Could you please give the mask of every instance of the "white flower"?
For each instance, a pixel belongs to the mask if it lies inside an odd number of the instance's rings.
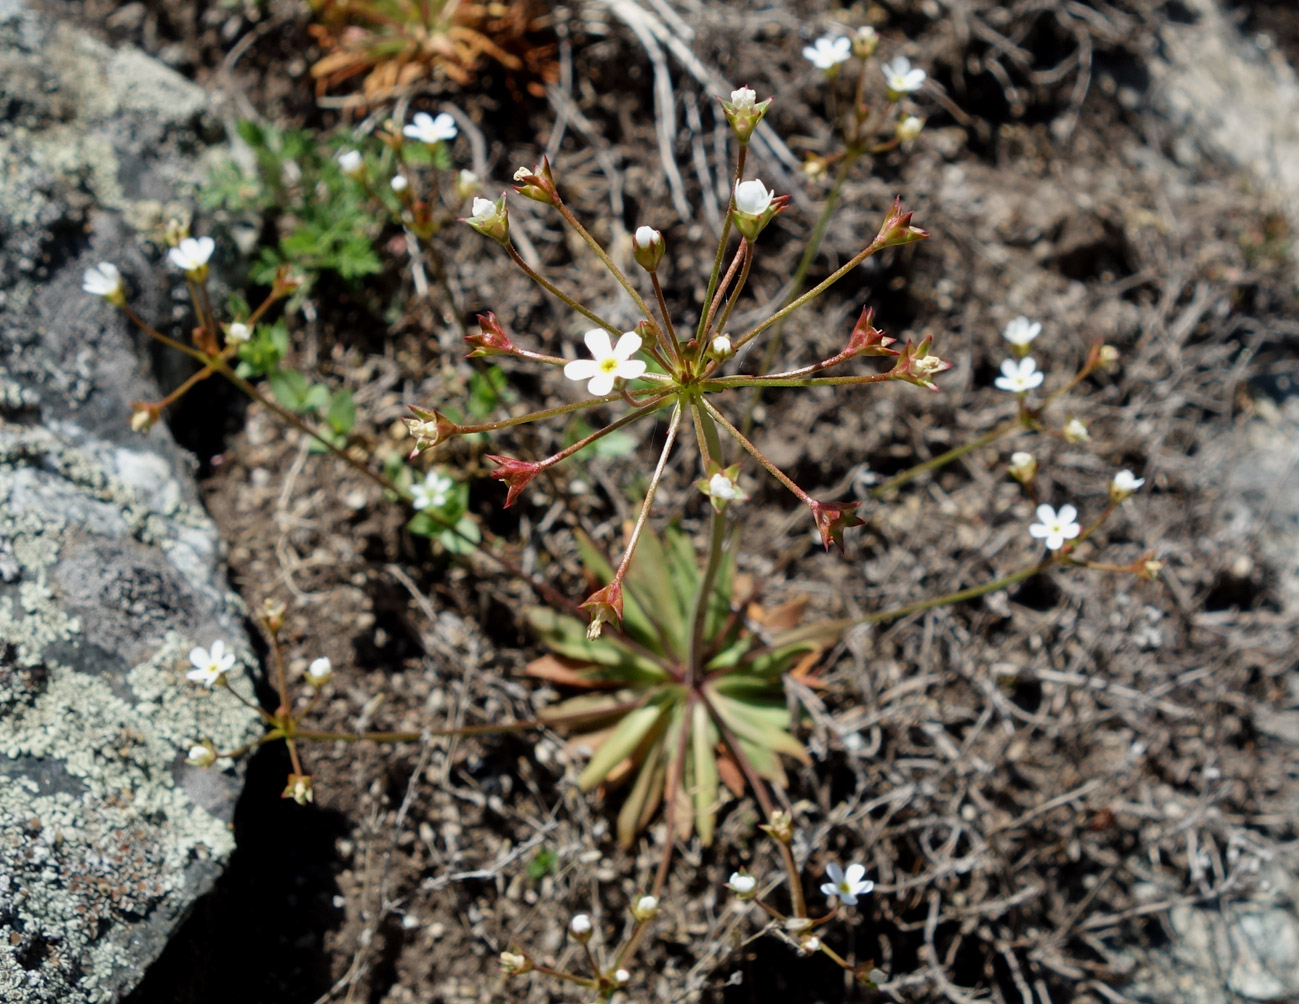
[[[361,173],[364,167],[363,155],[358,151],[349,149],[338,153],[337,160],[340,170],[346,175],[355,177]]]
[[[864,60],[874,54],[878,46],[879,38],[877,31],[872,26],[863,26],[858,29],[853,39],[853,53]]]
[[[729,889],[742,899],[750,898],[755,892],[757,883],[755,876],[741,872],[733,872],[727,884]]]
[[[1070,443],[1076,444],[1089,440],[1089,433],[1085,424],[1080,420],[1075,417],[1070,417],[1064,426],[1062,431],[1065,439]]]
[[[589,915],[583,913],[579,913],[572,918],[569,925],[569,931],[572,936],[579,939],[583,939],[590,936],[592,925]]]
[[[1021,315],[1008,322],[1003,333],[1004,339],[1017,347],[1025,347],[1038,337],[1042,328],[1041,322],[1032,322],[1025,316]]]
[[[1111,481],[1109,491],[1111,500],[1116,503],[1120,502],[1139,489],[1144,485],[1146,479],[1136,478],[1132,471],[1125,469],[1114,475]]]
[[[1036,514],[1039,522],[1030,525],[1029,530],[1031,536],[1038,539],[1044,539],[1046,548],[1053,551],[1062,547],[1065,541],[1077,538],[1081,529],[1080,524],[1076,521],[1077,511],[1073,505],[1065,504],[1057,511],[1051,505],[1043,504],[1037,507]]]
[[[1044,380],[1044,374],[1036,370],[1036,364],[1033,358],[1030,356],[1018,361],[1009,358],[1001,364],[1000,370],[1002,375],[996,378],[994,382],[997,388],[1014,393],[1024,393],[1041,385]]]
[[[821,892],[831,899],[837,899],[845,906],[851,907],[857,905],[858,897],[866,895],[873,891],[874,883],[864,878],[866,869],[862,864],[852,863],[845,872],[836,862],[827,867],[826,875],[830,881],[821,885]]]
[[[639,921],[643,921],[651,919],[656,916],[659,910],[659,902],[657,898],[651,895],[646,895],[639,898],[632,908],[632,915]]]
[[[814,936],[809,936],[802,942],[801,947],[803,951],[809,953],[819,951],[821,946],[820,938]]]
[[[621,985],[626,983],[630,980],[631,976],[628,970],[620,968],[615,971],[614,976],[615,982]]]
[[[715,356],[722,359],[728,358],[734,354],[734,349],[731,339],[726,334],[721,334],[714,337],[711,343],[710,352]]]
[[[735,190],[735,197],[736,207],[739,212],[755,216],[759,216],[765,213],[770,206],[775,195],[774,191],[768,191],[759,179],[754,179],[749,181],[737,183]]]
[[[408,187],[409,183],[407,179],[404,175],[398,174],[392,177],[390,181],[390,186],[393,191],[397,193],[403,193]]]
[[[320,657],[312,661],[305,674],[306,682],[314,688],[318,689],[324,686],[332,677],[332,662],[326,657]]]
[[[832,36],[828,35],[818,39],[812,46],[804,47],[802,55],[818,69],[825,71],[830,71],[848,59],[851,54],[852,42],[847,36]]]
[[[226,332],[226,341],[230,344],[235,344],[248,341],[251,333],[249,328],[246,324],[239,322],[234,322],[228,325]]]
[[[919,68],[912,68],[908,59],[904,56],[898,55],[891,63],[885,64],[882,68],[885,78],[888,91],[892,94],[898,95],[917,91],[922,85],[926,77],[925,71]]]
[[[178,246],[170,249],[168,256],[172,264],[188,273],[199,272],[206,267],[215,249],[214,239],[205,236],[198,238],[186,238],[180,241]]]
[[[478,190],[481,182],[479,178],[473,171],[462,169],[458,173],[455,185],[457,200],[462,201]]]
[[[742,112],[750,110],[754,107],[756,100],[756,92],[748,87],[741,87],[731,92],[730,98],[730,102],[735,112]]]
[[[513,180],[523,183],[530,177],[534,176],[534,169],[524,166],[519,166],[513,176]]]
[[[206,745],[194,745],[189,749],[186,762],[194,766],[205,768],[212,766],[216,761],[217,757],[212,748]]]
[[[116,266],[107,262],[101,262],[96,266],[83,272],[82,290],[89,294],[110,299],[120,296],[123,290],[123,281],[120,273]]]
[[[565,377],[574,381],[589,380],[587,391],[594,396],[604,396],[612,391],[616,379],[635,379],[646,371],[646,363],[632,358],[641,348],[641,337],[634,332],[626,332],[621,335],[616,345],[612,345],[608,332],[599,328],[588,330],[584,336],[584,341],[594,358],[590,360],[575,360],[566,364],[564,368]]]
[[[454,480],[449,476],[430,470],[423,481],[411,486],[412,506],[417,510],[423,510],[428,508],[439,509],[445,506],[455,485]]]
[[[453,139],[458,133],[453,117],[447,113],[441,113],[434,118],[422,111],[413,116],[413,122],[403,127],[403,134],[407,137],[431,145]]]
[[[226,675],[235,664],[235,654],[226,652],[223,640],[215,640],[209,649],[199,646],[192,649],[189,655],[190,661],[194,668],[187,673],[187,679],[211,688],[223,682]]]

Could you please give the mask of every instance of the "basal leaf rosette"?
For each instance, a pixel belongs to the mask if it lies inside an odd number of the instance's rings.
[[[574,746],[592,751],[577,781],[582,790],[625,788],[616,826],[620,842],[627,847],[665,804],[673,830],[684,838],[695,832],[706,846],[712,842],[724,787],[739,798],[754,779],[783,787],[787,781],[782,756],[809,762],[804,746],[792,735],[793,722],[781,680],[785,672],[809,665],[820,655],[820,643],[806,639],[782,643],[782,631],[764,641],[752,632],[733,605],[733,579],[729,559],[719,573],[703,623],[704,659],[700,674],[688,672],[692,603],[702,581],[693,548],[683,531],[671,525],[662,536],[646,532],[622,584],[622,633],[591,637],[584,622],[542,606],[529,611],[529,621],[550,652],[528,666],[528,673],[560,686],[585,691],[545,710],[540,719],[575,736]],[[579,539],[585,568],[599,579],[611,580],[615,570],[588,538]]]

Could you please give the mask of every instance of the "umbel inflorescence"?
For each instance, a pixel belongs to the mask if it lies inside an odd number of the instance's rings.
[[[515,172],[516,194],[552,207],[587,245],[630,296],[642,318],[633,330],[623,331],[527,265],[510,238],[507,192],[495,201],[477,198],[465,223],[499,243],[523,272],[594,325],[582,337],[591,357],[572,360],[533,351],[517,344],[490,313],[480,316],[481,333],[469,336],[473,356],[509,356],[530,364],[560,368],[568,379],[584,385],[588,396],[576,402],[478,425],[457,424],[437,409],[412,408],[416,416],[408,421],[418,453],[457,435],[492,431],[606,405],[623,405],[622,413],[600,428],[550,456],[535,461],[493,454],[494,476],[507,484],[506,506],[512,504],[533,478],[609,434],[666,411],[668,416],[666,439],[612,581],[584,601],[594,638],[605,622],[620,623],[623,612],[622,584],[666,468],[679,439],[694,436],[701,458],[700,488],[718,512],[745,496],[738,481],[739,465],[728,461],[721,442],[726,436],[809,508],[824,545],[842,544],[842,531],[863,521],[853,512],[861,503],[815,499],[759,450],[724,410],[721,402],[734,392],[754,389],[873,384],[899,380],[935,390],[934,377],[952,365],[931,352],[931,338],[894,348],[896,341],[875,327],[871,309],[864,309],[840,351],[811,365],[771,373],[745,372],[739,361],[741,351],[817,297],[875,253],[928,237],[896,200],[866,247],[817,285],[746,330],[732,330],[731,319],[751,273],[761,233],[790,202],[755,178],[744,178],[748,142],[772,101],[758,101],[750,88],[738,88],[721,105],[740,144],[728,210],[702,310],[688,325],[678,323],[669,310],[659,280],[659,267],[667,251],[662,234],[647,225],[637,228],[632,241],[635,259],[649,279],[645,296],[567,207],[549,161]],[[858,361],[868,357],[887,359],[890,368],[864,372]],[[731,230],[739,235],[738,246],[730,252]]]

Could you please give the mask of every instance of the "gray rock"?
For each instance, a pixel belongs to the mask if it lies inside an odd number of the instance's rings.
[[[131,278],[142,314],[166,318],[172,303],[161,272],[138,239],[184,207],[168,204],[185,179],[202,176],[193,154],[206,95],[138,52],[116,51],[13,0],[0,0],[0,999],[10,1004],[116,1001],[135,984],[197,897],[210,887],[234,848],[229,822],[241,783],[237,772],[189,767],[185,750],[201,736],[229,749],[257,735],[257,717],[234,702],[203,692],[184,680],[189,647],[223,637],[247,666],[254,666],[237,601],[225,584],[217,532],[202,511],[184,457],[161,427],[142,437],[129,429],[130,400],[157,398],[141,346],[114,308],[81,292],[81,271],[100,260],[114,261]]]

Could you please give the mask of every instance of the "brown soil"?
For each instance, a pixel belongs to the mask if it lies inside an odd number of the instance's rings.
[[[1157,905],[1189,889],[1188,834],[1220,856],[1234,832],[1265,845],[1295,838],[1278,752],[1261,738],[1254,715],[1283,699],[1293,628],[1270,557],[1251,528],[1224,524],[1219,507],[1237,438],[1268,401],[1266,375],[1293,366],[1272,321],[1292,310],[1279,216],[1204,163],[1186,169],[1164,155],[1173,141],[1139,96],[1160,4],[980,3],[858,5],[843,17],[879,26],[884,56],[905,52],[936,82],[919,100],[929,124],[909,155],[889,154],[851,180],[814,271],[822,276],[857,250],[898,192],[934,239],[872,260],[786,330],[792,363],[836,352],[863,303],[891,335],[924,337],[956,365],[933,395],[905,385],[765,396],[757,442],[816,497],[845,497],[1011,418],[1015,405],[992,387],[1006,321],[1024,312],[1045,326],[1034,354],[1055,385],[1100,338],[1119,348],[1123,361],[1046,414],[1047,433],[999,441],[871,506],[869,526],[849,533],[847,557],[821,553],[805,511],[773,482],[756,480],[740,561],[774,601],[807,595],[813,616],[851,616],[979,583],[1032,562],[1031,503],[1004,471],[1012,448],[1037,453],[1042,499],[1100,513],[1109,475],[1130,466],[1148,485],[1106,525],[1087,556],[1123,565],[1153,550],[1166,565],[1162,581],[1059,568],[1004,593],[853,633],[826,658],[807,701],[813,766],[790,773],[810,891],[829,860],[865,860],[878,887],[867,905],[826,939],[860,963],[873,958],[907,1000],[965,999],[953,984],[1014,1001],[1038,984],[1059,1000],[1095,1000],[1125,977],[1120,946],[1160,938]],[[610,836],[611,805],[579,795],[563,740],[550,734],[376,747],[320,744],[305,752],[318,796],[308,809],[278,799],[288,764],[278,747],[253,758],[237,820],[238,856],[131,1003],[576,1000],[536,977],[505,986],[494,957],[512,944],[564,960],[566,918],[587,910],[611,939],[659,860],[661,827],[627,853]],[[318,726],[404,729],[527,718],[554,696],[521,673],[537,651],[520,614],[536,597],[485,559],[460,564],[403,530],[404,516],[364,479],[308,447],[261,409],[218,397],[176,432],[201,453],[208,506],[230,544],[231,577],[253,612],[269,597],[287,603],[286,655],[294,672],[322,653],[337,667]],[[679,316],[696,311],[714,245],[695,164],[720,148],[707,90],[669,61],[680,132],[673,149],[692,214],[678,220],[659,157],[651,63],[637,38],[600,3],[555,14],[570,72],[563,101],[516,103],[499,85],[412,95],[414,108],[454,101],[481,126],[495,188],[544,150],[567,103],[573,105],[554,161],[575,209],[603,239],[647,221],[663,230],[674,260],[666,281]],[[366,291],[321,288],[314,321],[294,321],[297,367],[357,392],[360,444],[394,446],[407,403],[433,405],[461,391],[466,375],[455,318],[491,308],[508,328],[552,348],[581,328],[472,232],[446,238],[455,308],[416,297],[399,262]],[[837,968],[794,951],[728,910],[720,885],[741,864],[770,875],[775,865],[748,800],[728,804],[714,848],[682,847],[654,940],[635,969],[631,999],[750,1002],[854,999]],[[238,8],[159,1],[121,6],[99,0],[86,13],[115,37],[140,42],[203,81],[235,89],[231,112],[328,127],[303,73],[312,57],[300,9],[274,2],[253,23]],[[651,462],[648,452],[559,472],[506,512],[483,452],[542,457],[559,443],[559,423],[484,444],[455,443],[433,458],[471,480],[473,509],[510,558],[568,596],[583,595],[573,529],[612,546],[629,511],[624,492]],[[769,120],[797,155],[831,149],[821,83],[798,52],[833,23],[810,3],[694,8],[692,52],[723,79],[778,96]],[[801,196],[762,240],[754,302],[778,300],[825,190],[762,158],[750,172]],[[517,217],[557,282],[585,290],[593,308],[619,312],[614,286],[538,210]],[[692,452],[682,452],[657,510],[701,527]],[[563,385],[527,376],[517,385],[523,402],[560,401]],[[1058,432],[1070,414],[1086,421],[1092,440],[1070,445]],[[685,110],[698,107],[708,132],[697,142]],[[1073,58],[1084,47],[1094,59],[1085,79]]]

